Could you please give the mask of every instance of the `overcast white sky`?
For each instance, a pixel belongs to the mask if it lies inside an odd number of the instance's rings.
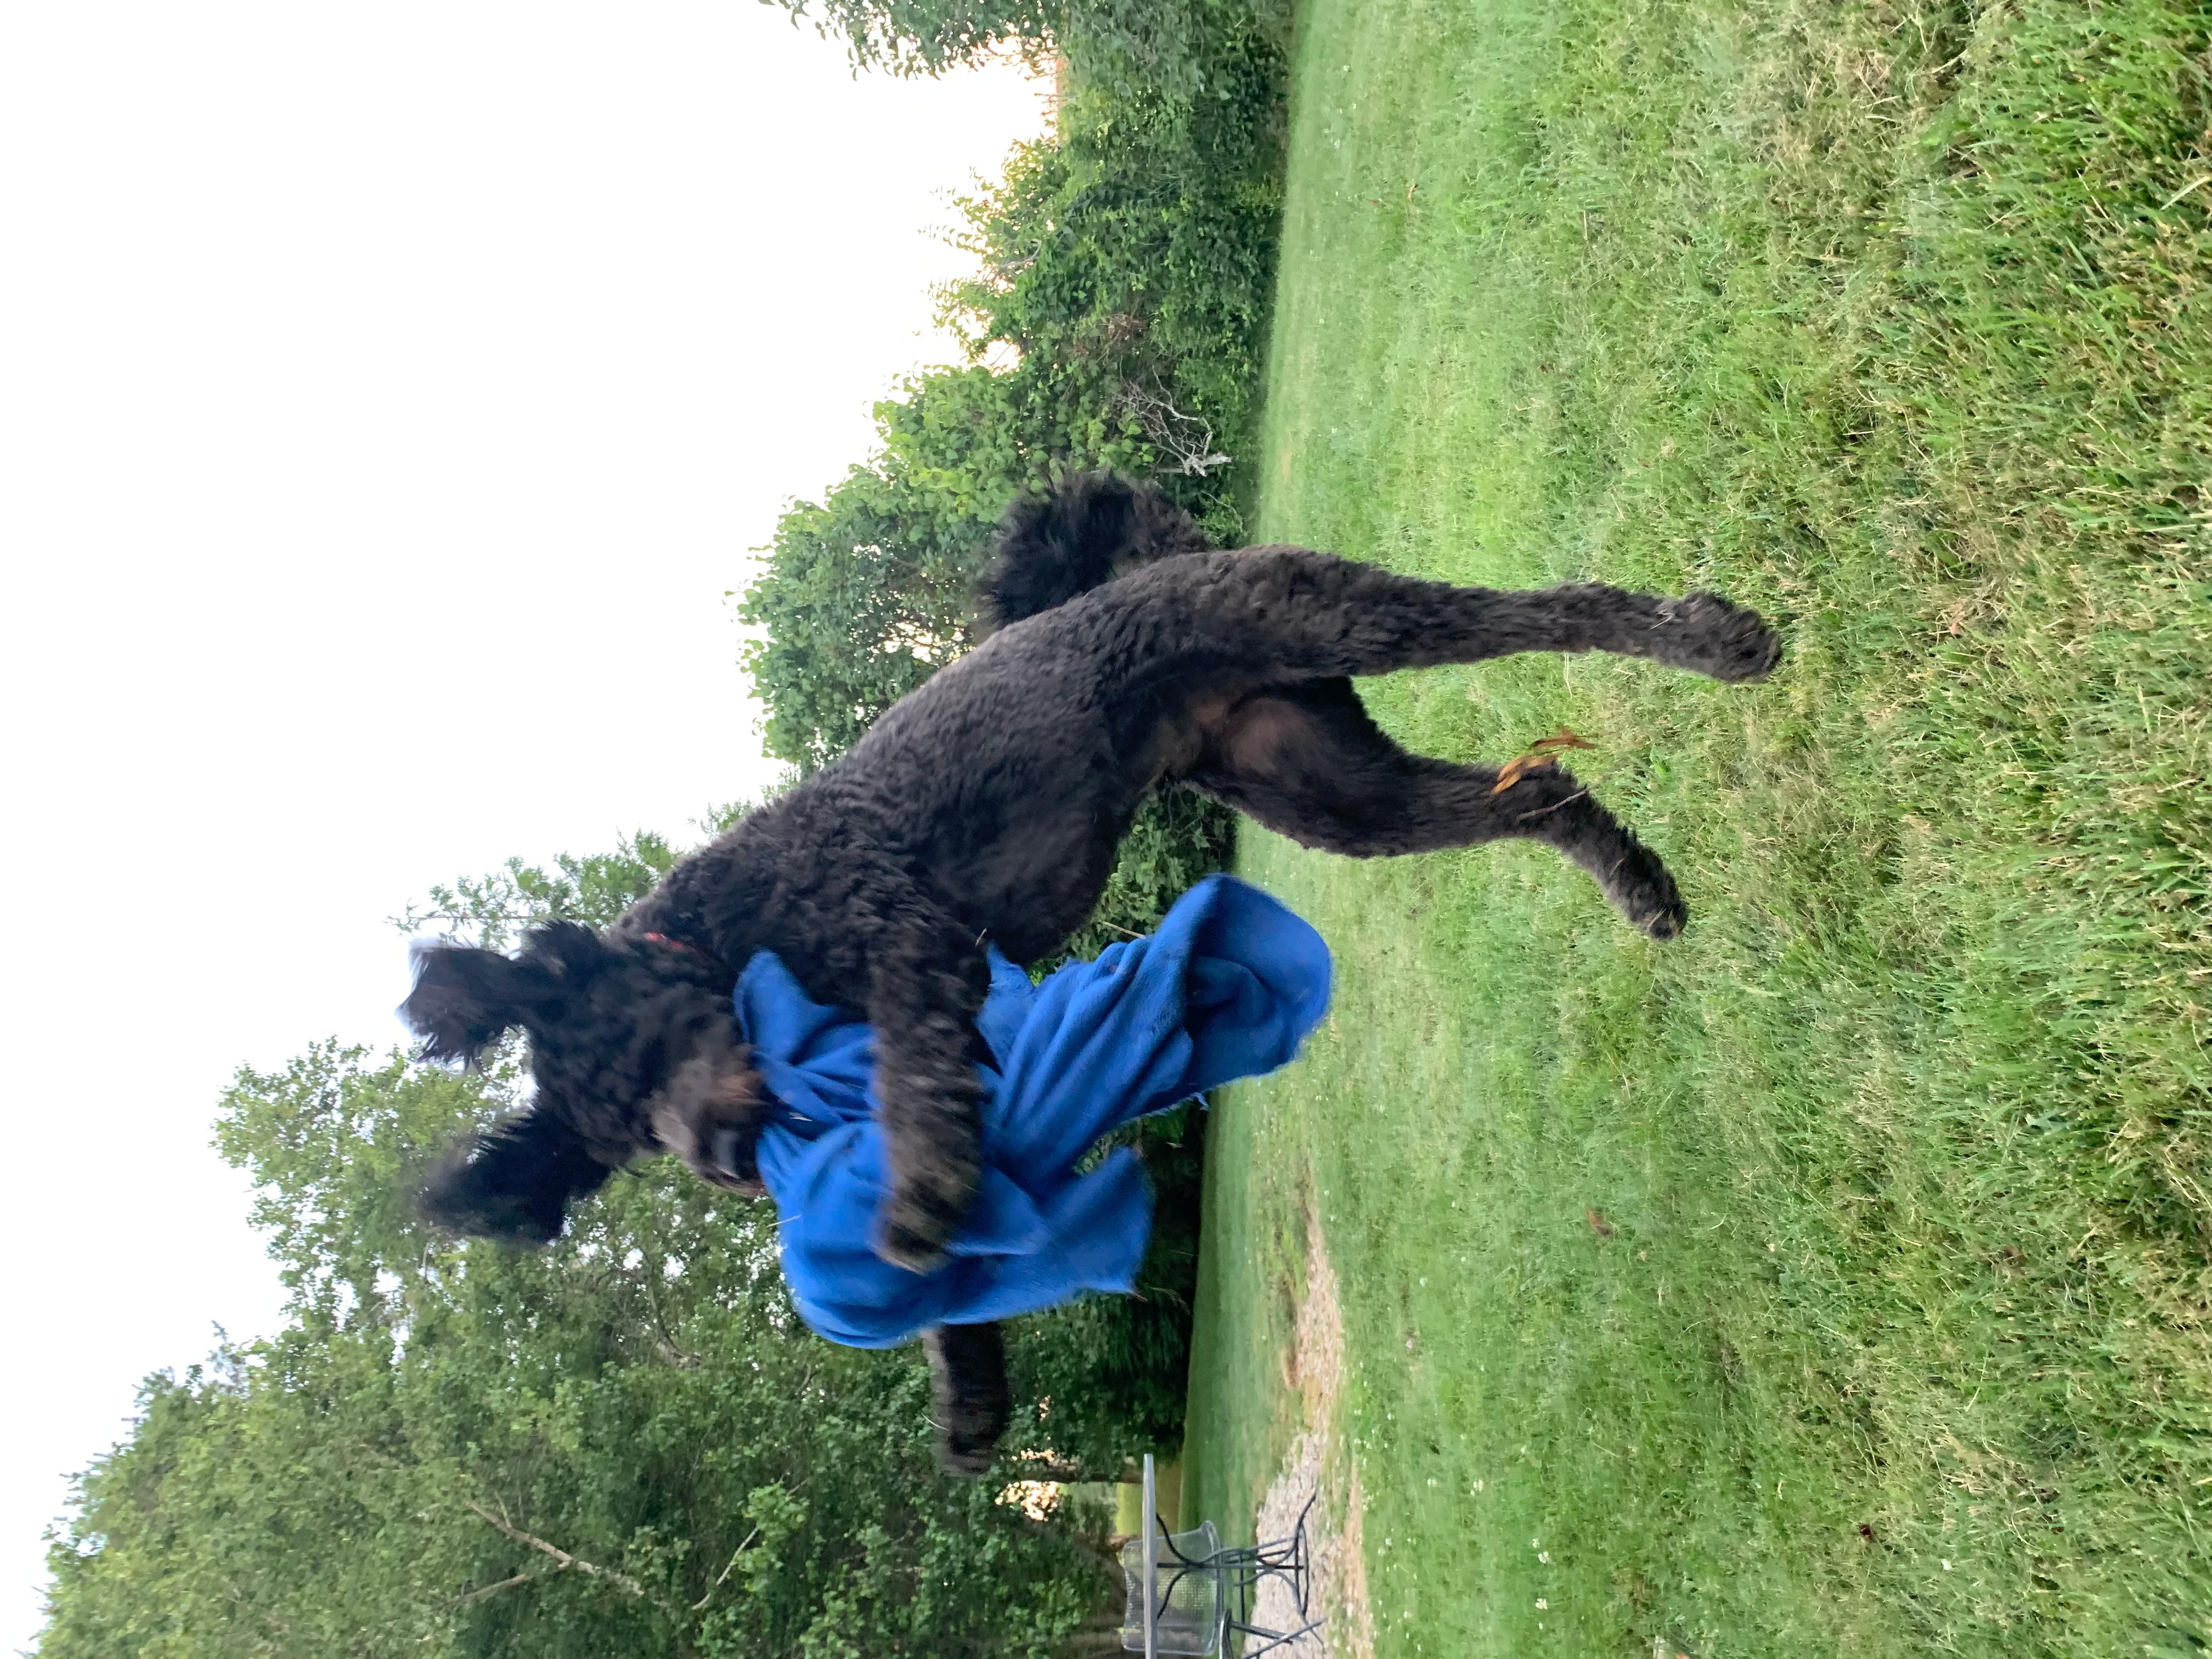
[[[41,1530],[64,1507],[67,1474],[120,1435],[138,1377],[270,1327],[277,1298],[239,1182],[208,1148],[211,1108],[239,1063],[278,1064],[320,1036],[395,1043],[404,945],[384,921],[436,880],[686,823],[764,775],[725,600],[790,496],[814,495],[869,448],[868,407],[902,371],[951,355],[929,326],[927,287],[963,264],[933,233],[952,217],[944,197],[1044,125],[1041,90],[1011,69],[929,83],[850,79],[838,50],[752,0],[396,0],[340,7],[321,0],[0,0],[0,854],[15,926],[0,956],[9,1181],[0,1203],[0,1316],[10,1348],[0,1449],[0,1652],[27,1644],[40,1621]]]

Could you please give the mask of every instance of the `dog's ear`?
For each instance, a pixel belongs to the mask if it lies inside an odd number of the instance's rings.
[[[398,1010],[400,1017],[422,1040],[422,1057],[434,1061],[474,1063],[484,1048],[544,1005],[553,987],[543,964],[476,947],[440,944],[415,947],[415,982],[410,995]]]
[[[431,1176],[420,1194],[420,1208],[431,1222],[455,1232],[532,1245],[547,1243],[560,1233],[568,1205],[593,1193],[612,1176],[613,1169],[592,1157],[574,1129],[548,1114],[531,1109],[509,1118],[459,1149]]]

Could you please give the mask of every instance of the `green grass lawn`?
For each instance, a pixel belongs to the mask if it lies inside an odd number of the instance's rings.
[[[1313,917],[1340,952],[1336,1012],[1298,1067],[1226,1101],[1214,1126],[1184,1507],[1245,1526],[1293,1426],[1280,1361],[1314,1210],[1343,1288],[1351,1364],[1338,1421],[1364,1486],[1366,1566],[1381,1655],[1649,1655],[1656,1635],[1695,1655],[2200,1655],[2212,1638],[2212,12],[2177,3],[1709,4],[1607,0],[1312,0],[1301,15],[1259,507],[1260,532],[1462,581],[1717,587],[1764,609],[1786,632],[1784,665],[1766,686],[1729,689],[1613,659],[1529,659],[1370,684],[1377,717],[1417,749],[1497,761],[1564,722],[1602,744],[1577,770],[1674,863],[1694,914],[1671,946],[1634,937],[1564,863],[1521,846],[1360,866],[1248,833],[1241,867]]]

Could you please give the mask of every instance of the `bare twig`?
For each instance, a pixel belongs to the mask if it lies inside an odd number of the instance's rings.
[[[738,1547],[721,1572],[692,1607],[694,1613],[702,1611],[714,1594],[729,1577],[741,1558],[758,1536],[760,1528],[757,1524]]]
[[[1587,798],[1590,792],[1584,788],[1549,805],[1517,815],[1514,821],[1517,823],[1525,823],[1548,814]]]
[[[1205,477],[1211,469],[1231,464],[1233,457],[1213,449],[1214,429],[1202,416],[1183,414],[1160,393],[1131,383],[1125,385],[1115,401],[1132,414],[1154,446],[1175,465],[1160,470],[1177,472],[1183,476]]]

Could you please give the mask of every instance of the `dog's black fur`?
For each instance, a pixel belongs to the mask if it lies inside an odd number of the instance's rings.
[[[1407,754],[1370,721],[1352,678],[1530,651],[1607,650],[1738,682],[1764,676],[1777,661],[1776,639],[1758,616],[1709,593],[1666,599],[1589,584],[1523,592],[1447,586],[1292,546],[1218,551],[1156,491],[1095,476],[1012,507],[979,589],[979,646],[889,710],[851,751],[684,861],[604,935],[569,925],[538,930],[516,957],[459,946],[424,950],[404,1013],[432,1058],[466,1060],[514,1025],[528,1033],[537,1096],[531,1109],[460,1153],[427,1191],[428,1212],[459,1230],[542,1243],[558,1232],[566,1207],[635,1156],[672,1150],[710,1182],[757,1192],[751,1157],[761,1097],[728,1007],[736,974],[757,950],[774,950],[812,997],[863,1011],[878,1032],[878,1081],[894,1181],[878,1248],[917,1272],[935,1265],[976,1191],[978,1146],[977,1012],[987,989],[986,940],[1018,963],[1048,956],[1090,914],[1139,800],[1156,786],[1195,788],[1306,844],[1354,856],[1410,854],[1511,836],[1545,841],[1586,871],[1630,921],[1656,939],[1678,933],[1687,913],[1663,864],[1557,765],[1501,772]],[[931,1342],[955,1464],[985,1462],[1005,1410],[997,1338],[965,1332]]]

